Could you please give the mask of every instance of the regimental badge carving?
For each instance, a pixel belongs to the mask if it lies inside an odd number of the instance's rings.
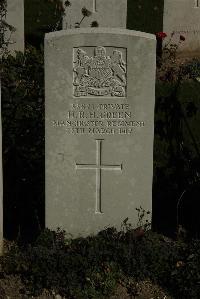
[[[94,47],[74,48],[73,76],[73,81],[74,97],[126,97],[127,78],[126,57],[126,49],[122,48],[116,48],[97,46],[99,47]]]

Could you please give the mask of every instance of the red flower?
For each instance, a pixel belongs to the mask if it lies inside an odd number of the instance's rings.
[[[186,38],[182,35],[180,35],[180,39],[181,41],[185,41]]]
[[[165,32],[164,32],[157,32],[156,35],[157,38],[159,39],[163,39],[168,36],[167,35]]]

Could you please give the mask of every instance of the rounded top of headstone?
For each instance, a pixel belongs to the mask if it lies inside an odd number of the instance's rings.
[[[73,29],[63,30],[52,32],[45,34],[45,38],[46,40],[54,38],[59,37],[70,35],[74,35],[91,34],[91,33],[98,34],[108,33],[109,34],[126,35],[139,37],[144,38],[153,39],[151,40],[156,40],[156,36],[153,34],[142,32],[133,30],[114,28],[106,28],[102,27],[100,28],[89,28]]]

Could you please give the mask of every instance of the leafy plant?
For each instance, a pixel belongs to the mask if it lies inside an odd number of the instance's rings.
[[[1,0],[0,5],[0,58],[4,55],[8,54],[8,46],[10,42],[10,38],[12,34],[15,30],[15,28],[11,25],[6,22],[7,7],[7,3],[6,0]]]
[[[128,293],[132,296],[136,296],[139,290],[137,282],[148,280],[159,285],[170,293],[173,298],[177,299],[181,298],[185,299],[189,298],[198,299],[200,289],[199,240],[192,240],[187,243],[180,241],[174,241],[151,231],[146,231],[140,239],[133,233],[121,231],[117,232],[116,228],[110,227],[100,232],[96,235],[85,238],[81,238],[73,239],[69,236],[65,236],[65,232],[60,230],[56,231],[44,230],[36,241],[31,245],[24,247],[13,245],[10,250],[0,261],[5,275],[20,275],[26,288],[24,291],[25,295],[33,296],[31,295],[41,294],[43,289],[47,289],[52,293],[63,295],[70,299],[84,299],[109,298],[119,284],[126,288]]]
[[[4,186],[4,190],[5,232],[9,232],[11,225],[12,229],[12,233],[9,237],[23,236],[32,239],[36,231],[40,230],[43,225],[44,219],[43,213],[44,209],[44,77],[43,56],[41,52],[29,47],[24,54],[19,52],[14,56],[3,57],[2,62],[2,118],[3,140]]]
[[[195,121],[199,112],[198,109],[200,98],[196,93],[200,88],[198,80],[198,60],[182,60],[177,55],[177,51],[179,46],[169,42],[165,46],[162,54],[158,59],[156,92],[155,123],[154,161],[154,199],[159,207],[158,199],[161,205],[162,200],[162,206],[165,210],[166,215],[170,213],[171,215],[170,221],[173,226],[173,230],[176,231],[177,223],[177,211],[180,198],[184,191],[190,192],[191,186],[199,183],[200,163],[200,151],[197,137],[200,132],[200,127]],[[185,37],[181,36],[179,44],[184,42]],[[156,38],[163,40],[164,36]],[[165,208],[168,204],[168,209]]]

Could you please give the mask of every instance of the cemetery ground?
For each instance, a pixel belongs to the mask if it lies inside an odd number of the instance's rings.
[[[4,192],[5,238],[11,240],[6,242],[5,254],[0,261],[0,298],[47,298],[87,299],[92,298],[113,299],[144,298],[199,298],[200,290],[200,243],[199,236],[200,226],[198,214],[199,180],[199,142],[197,138],[200,134],[199,119],[200,86],[199,59],[187,61],[183,64],[175,62],[171,56],[158,63],[155,116],[154,170],[152,230],[148,230],[148,224],[145,220],[146,211],[138,206],[138,229],[134,230],[125,219],[119,232],[114,228],[106,228],[95,236],[74,239],[60,230],[56,232],[44,230],[44,92],[43,53],[32,48],[28,48],[24,55],[20,53],[3,61],[3,101],[2,105],[3,115],[3,145],[5,177]]]
[[[176,298],[199,298],[199,283],[200,240],[187,241],[181,238],[175,241],[151,231],[146,231],[144,227],[136,230],[131,229],[125,221],[123,229],[120,233],[113,228],[108,228],[92,237],[72,239],[61,231],[53,232],[45,230],[31,246],[19,246],[15,243],[11,243],[1,262],[0,298],[70,298],[81,298],[128,299],[135,298],[139,299],[161,298],[165,299]]]

